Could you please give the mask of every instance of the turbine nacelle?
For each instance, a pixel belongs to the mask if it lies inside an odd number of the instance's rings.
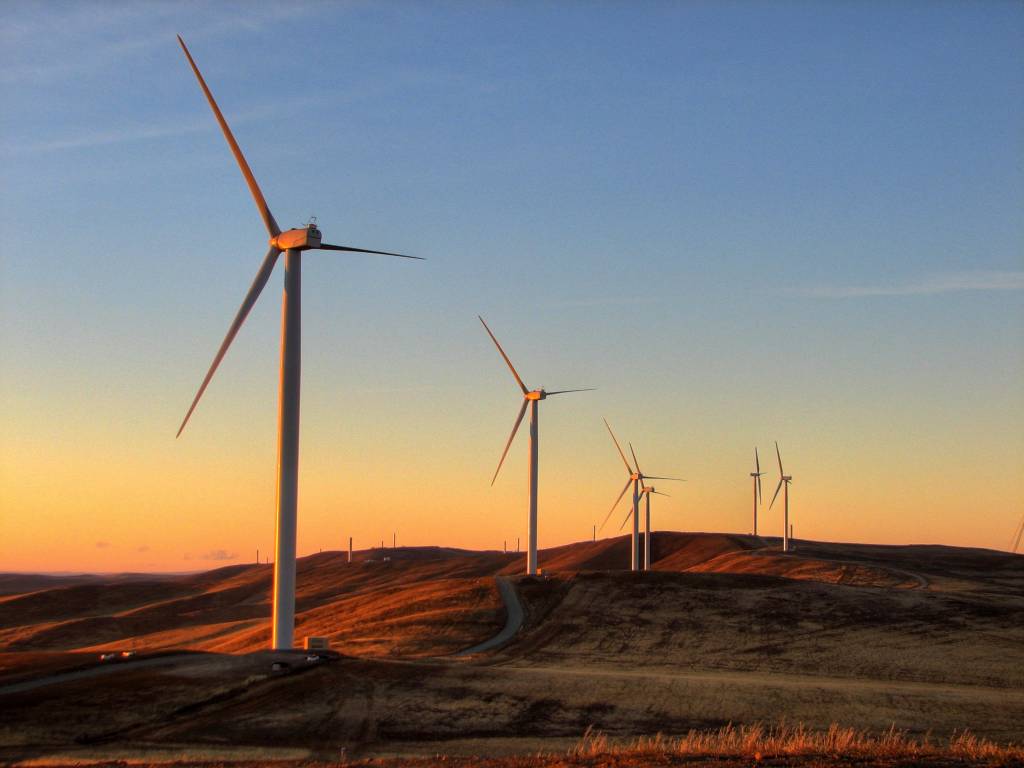
[[[270,245],[282,251],[293,250],[299,250],[320,249],[322,241],[322,234],[313,224],[303,228],[297,228],[288,230],[270,238]]]
[[[547,398],[547,392],[543,389],[539,389],[541,390],[536,390],[527,392],[524,396],[526,400],[538,401],[543,400]]]

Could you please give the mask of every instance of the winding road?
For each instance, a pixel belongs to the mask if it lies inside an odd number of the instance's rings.
[[[521,628],[524,618],[524,612],[514,585],[507,576],[496,576],[496,584],[505,605],[507,616],[505,625],[501,631],[490,639],[454,654],[454,656],[466,656],[492,650],[503,645],[513,638]]]

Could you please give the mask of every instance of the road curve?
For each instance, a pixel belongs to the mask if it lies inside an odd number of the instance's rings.
[[[496,576],[496,584],[505,605],[507,616],[505,626],[498,634],[483,642],[456,653],[455,656],[466,656],[483,652],[497,648],[503,645],[513,638],[521,628],[524,618],[524,612],[517,593],[513,584],[507,576]]]

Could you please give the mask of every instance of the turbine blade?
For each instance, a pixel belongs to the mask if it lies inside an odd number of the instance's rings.
[[[275,247],[271,247],[261,265],[204,379],[177,432],[176,437],[181,434],[226,352],[269,279],[281,251]]]
[[[1012,548],[1012,552],[1016,554],[1021,541],[1022,536],[1024,536],[1024,518],[1023,516],[1015,538],[1014,544]]]
[[[668,480],[686,482],[686,480],[681,478],[670,477],[656,476],[649,476],[645,475],[644,477],[645,479]]]
[[[509,438],[506,444],[500,460],[491,482],[492,487],[496,479],[506,457],[512,442],[524,417],[527,407],[529,401],[524,399],[523,403],[517,417],[513,428]]]
[[[481,316],[478,317],[508,366],[524,395],[528,393],[528,389],[521,379],[513,365],[494,335]]]
[[[632,457],[633,457],[634,465],[638,474],[643,475],[643,474],[640,468],[638,460],[631,442],[628,442],[630,449]]]
[[[632,483],[632,479],[629,479],[610,509],[598,530],[598,531],[602,530],[604,526],[608,521],[608,520]]]
[[[270,236],[274,237],[280,234],[280,230],[268,206],[247,162],[234,137],[214,98],[182,38],[179,34],[177,38],[217,120],[243,175]]]
[[[619,444],[606,419],[603,420],[623,461],[627,468],[627,471],[632,475],[634,472]]]
[[[651,492],[654,493],[656,495],[660,495],[668,497],[670,497],[670,495],[659,491],[655,491]]]
[[[769,509],[771,509],[774,503],[783,484],[783,480],[781,478],[777,487],[774,495],[770,504]]]
[[[549,396],[566,393],[578,392],[589,391],[595,391],[597,388],[584,388],[582,389],[574,389],[551,391],[546,391],[545,394]]]
[[[777,453],[778,463],[780,473],[780,477],[784,475],[784,472],[781,460],[781,455],[780,455],[777,441],[775,441],[775,445]]]
[[[759,459],[757,449],[755,446],[755,472],[760,473],[759,463]]]
[[[620,524],[619,532],[621,532],[629,520],[633,513],[632,507],[627,513],[627,514],[621,525]]]
[[[412,256],[396,253],[364,249],[360,248],[327,244],[321,244],[318,248],[321,250],[338,251],[385,255],[399,257],[410,259],[425,260],[424,257]]]
[[[761,477],[759,473],[756,479],[757,479],[757,487],[758,503],[763,505],[763,495]]]

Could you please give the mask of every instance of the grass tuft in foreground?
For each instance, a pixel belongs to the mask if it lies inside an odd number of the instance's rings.
[[[653,736],[618,742],[589,728],[578,744],[568,752],[570,757],[618,756],[639,758],[660,756],[738,758],[759,760],[795,757],[878,760],[947,759],[1010,765],[1024,763],[1024,746],[998,744],[965,731],[955,733],[949,740],[932,740],[929,735],[919,739],[893,727],[879,734],[833,724],[825,731],[813,730],[802,724],[791,725],[783,723],[773,726],[757,723],[751,725],[727,726],[711,731],[692,730],[682,737]]]

